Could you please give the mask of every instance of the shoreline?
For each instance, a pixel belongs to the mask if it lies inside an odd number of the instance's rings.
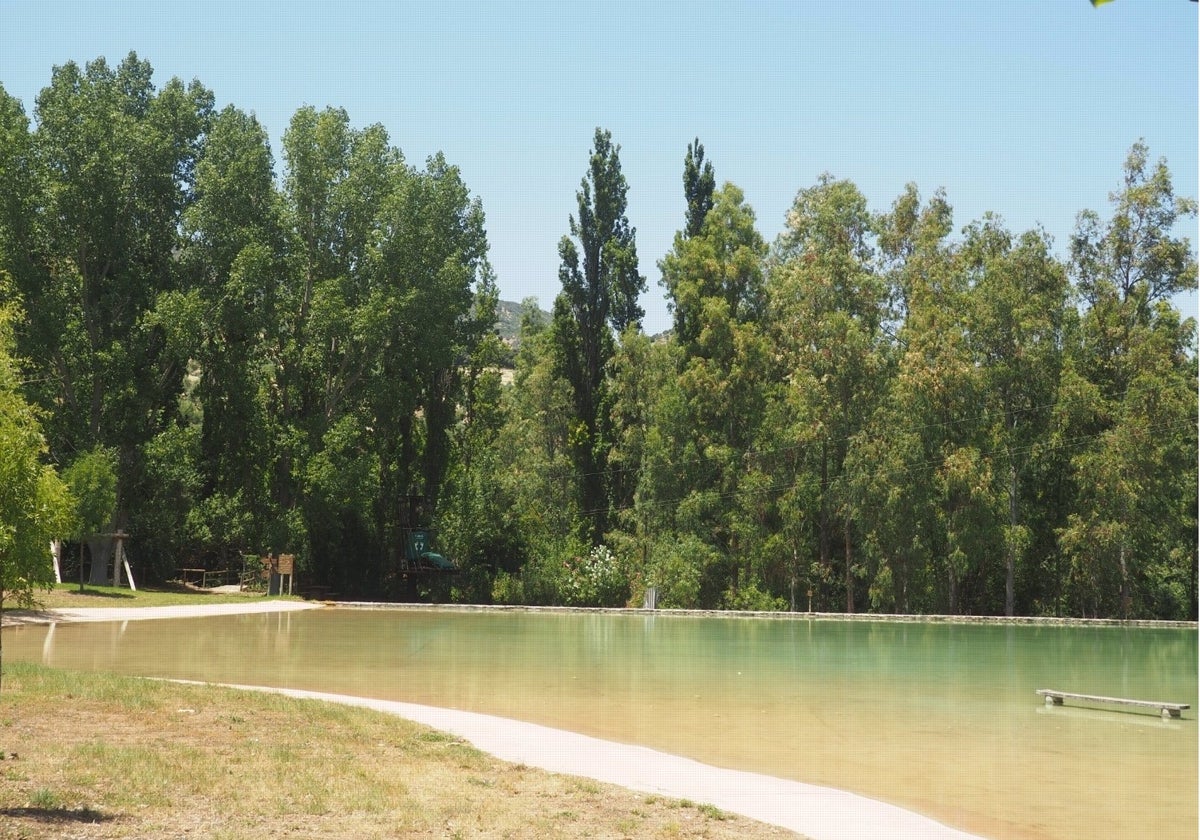
[[[327,608],[391,611],[476,613],[483,612],[515,612],[539,614],[586,614],[678,618],[764,619],[782,621],[848,621],[894,623],[919,623],[1012,626],[1097,627],[1200,630],[1200,621],[1092,618],[1040,616],[987,616],[965,615],[712,610],[658,608],[654,609],[556,606],[454,604],[319,600],[315,601],[251,601],[244,604],[186,605],[150,607],[86,607],[37,610],[4,610],[2,626],[64,622],[89,622],[213,616]]]
[[[504,761],[532,766],[555,773],[586,778],[649,794],[704,803],[762,822],[789,829],[814,840],[875,840],[883,836],[900,840],[985,840],[979,836],[956,829],[921,814],[851,792],[744,771],[721,768],[645,747],[610,741],[512,719],[459,710],[306,690],[213,683],[222,687],[337,703],[392,714],[451,734]]]
[[[919,813],[851,792],[744,771],[724,769],[637,745],[619,743],[512,719],[459,710],[321,692],[260,686],[230,685],[234,688],[281,694],[374,709],[399,716],[454,735],[503,760],[533,766],[553,772],[589,778],[650,794],[707,803],[725,810],[800,833],[814,840],[855,840],[885,836],[925,840],[983,840],[980,836],[947,826]],[[279,612],[328,608],[422,612],[508,612],[679,617],[770,618],[778,620],[870,620],[907,622],[938,621],[937,617],[823,613],[741,613],[701,611],[545,607],[401,604],[354,602],[262,601],[238,604],[124,608],[65,608],[5,616],[5,625],[87,621],[116,621]],[[1195,627],[1195,623],[1083,620],[940,617],[942,622],[1036,625]]]
[[[1002,616],[923,614],[809,612],[799,611],[742,611],[662,608],[651,609],[624,607],[614,608],[596,607],[404,603],[338,601],[321,603],[339,608],[365,610],[423,611],[442,612],[520,612],[554,614],[587,614],[702,618],[763,619],[787,621],[855,621],[893,623],[925,623],[979,625],[1112,627],[1125,627],[1200,630],[1200,622],[1170,620],[1089,618],[1042,616]]]
[[[846,791],[737,770],[724,769],[636,745],[623,744],[512,719],[437,707],[294,689],[235,685],[229,687],[339,703],[391,713],[467,740],[480,749],[503,760],[568,775],[589,778],[649,794],[696,801],[800,833],[813,840],[872,840],[881,836],[905,840],[984,840],[918,813]],[[83,622],[142,620],[279,612],[332,607],[426,609],[426,605],[354,604],[323,602],[264,601],[240,604],[118,608],[66,608],[4,615],[5,626]],[[654,614],[643,610],[584,610],[588,612]],[[545,608],[557,612],[580,610]]]

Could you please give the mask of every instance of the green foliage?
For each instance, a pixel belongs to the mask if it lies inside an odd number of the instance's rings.
[[[1171,303],[1198,283],[1193,244],[1176,230],[1196,215],[1196,200],[1175,195],[1169,170],[1139,141],[1130,150],[1108,219],[1084,210],[1063,260],[1041,230],[1013,233],[989,213],[955,237],[948,199],[907,186],[885,214],[873,214],[855,184],[826,175],[797,193],[780,237],[768,248],[739,188],[716,182],[698,139],[684,155],[682,228],[659,264],[675,325],[669,338],[642,335],[636,234],[626,215],[628,186],[610,133],[598,129],[560,254],[562,288],[549,319],[527,301],[515,348],[501,345],[482,205],[442,154],[411,165],[379,124],[356,128],[344,110],[300,108],[284,134],[278,175],[267,133],[251,114],[224,107],[200,83],[153,85],[150,66],[134,56],[56,67],[29,120],[21,104],[0,89],[0,300],[4,356],[0,368],[0,554],[5,592],[27,592],[46,576],[43,536],[130,530],[140,576],[164,576],[180,564],[236,564],[240,555],[290,551],[310,578],[357,597],[410,597],[397,560],[406,528],[431,525],[461,574],[425,596],[514,603],[623,604],[654,585],[664,606],[823,610],[1196,617],[1197,326]],[[67,464],[70,494],[45,463]]]
[[[110,529],[117,502],[117,460],[115,451],[101,446],[97,446],[79,456],[64,472],[62,476],[77,504],[75,513],[76,531],[70,535],[75,539],[83,540]]]
[[[586,516],[587,540],[598,545],[607,528],[610,489],[606,457],[612,442],[606,371],[614,352],[613,333],[622,334],[629,328],[638,328],[644,312],[636,301],[645,287],[645,279],[637,273],[636,232],[625,216],[627,186],[619,161],[620,147],[612,143],[610,133],[597,128],[587,173],[577,194],[578,218],[571,216],[568,235],[559,243],[561,291],[554,304],[552,331],[556,374],[568,382],[577,421],[570,440],[572,460],[578,477],[580,505]]]
[[[613,607],[624,606],[629,596],[628,575],[614,554],[604,545],[595,546],[583,557],[572,557],[564,562],[564,571],[558,584],[558,595],[564,605],[574,606]]]
[[[19,310],[11,304],[0,305],[0,612],[6,601],[20,607],[32,605],[36,588],[50,588],[54,584],[49,542],[66,536],[71,530],[75,502],[68,488],[51,467],[42,462],[47,450],[36,412],[20,395],[16,364],[13,358],[13,323],[19,318]],[[0,273],[0,285],[7,279]]]
[[[1071,246],[1071,271],[1088,306],[1068,351],[1073,363],[1058,408],[1065,437],[1081,441],[1069,458],[1075,501],[1057,533],[1068,564],[1066,594],[1080,614],[1129,616],[1159,609],[1166,614],[1196,613],[1195,504],[1177,501],[1195,491],[1197,391],[1194,318],[1184,320],[1164,299],[1178,290],[1196,288],[1197,268],[1189,240],[1171,235],[1176,219],[1196,215],[1195,201],[1175,197],[1164,161],[1149,170],[1147,148],[1138,142],[1125,162],[1124,190],[1113,194],[1114,216],[1103,226],[1095,213],[1082,213]],[[1189,603],[1171,596],[1186,579]]]
[[[685,198],[687,207],[686,222],[683,233],[687,237],[697,236],[701,231],[706,217],[713,205],[713,193],[715,189],[715,175],[712,163],[704,160],[704,148],[697,138],[688,148],[685,156],[683,177]]]
[[[719,556],[715,550],[697,537],[685,534],[670,540],[658,540],[651,549],[650,567],[647,572],[647,583],[658,589],[658,602],[661,607],[693,609],[701,606],[701,586],[706,569],[719,563]]]
[[[775,611],[784,611],[788,609],[788,604],[783,598],[775,596],[761,590],[756,583],[751,582],[738,588],[726,590],[722,602],[722,608],[731,610],[764,612]]]

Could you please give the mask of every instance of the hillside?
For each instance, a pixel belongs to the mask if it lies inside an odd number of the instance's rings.
[[[519,343],[522,303],[500,300],[497,306],[497,329],[500,337],[506,344],[515,349]],[[548,324],[550,318],[550,313],[539,309]]]

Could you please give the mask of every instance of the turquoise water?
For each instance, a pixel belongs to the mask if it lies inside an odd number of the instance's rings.
[[[966,830],[997,838],[1196,837],[1197,824],[1197,633],[1181,629],[778,620],[637,615],[335,610],[159,621],[5,629],[5,656],[69,668],[321,690],[484,712],[649,746],[714,764],[838,787],[911,808]],[[1047,708],[1034,693],[1037,688],[1188,703],[1183,720],[1164,721],[1156,714],[1070,706]]]

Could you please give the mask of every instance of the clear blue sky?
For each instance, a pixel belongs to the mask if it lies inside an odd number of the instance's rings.
[[[628,215],[637,232],[649,332],[665,329],[670,322],[656,267],[683,220],[682,160],[688,142],[699,136],[720,181],[741,186],[768,242],[778,234],[795,194],[825,172],[855,181],[875,210],[885,210],[910,180],[927,196],[944,186],[959,229],[991,209],[1016,232],[1041,223],[1064,253],[1077,211],[1091,207],[1107,217],[1109,192],[1118,187],[1125,153],[1139,137],[1169,162],[1179,194],[1197,196],[1197,4],[1181,0],[1119,0],[1095,10],[1087,0],[889,0],[750,2],[735,0],[567,2],[226,2],[0,0],[0,84],[30,112],[54,65],[104,56],[114,64],[132,50],[151,62],[160,84],[173,76],[202,81],[225,103],[256,113],[271,134],[280,172],[279,138],[300,105],[345,107],[356,126],[380,122],[412,163],[442,149],[485,206],[493,262],[503,298],[534,296],[548,309],[557,291],[557,242],[566,231],[596,126],[612,130],[630,188]]]

